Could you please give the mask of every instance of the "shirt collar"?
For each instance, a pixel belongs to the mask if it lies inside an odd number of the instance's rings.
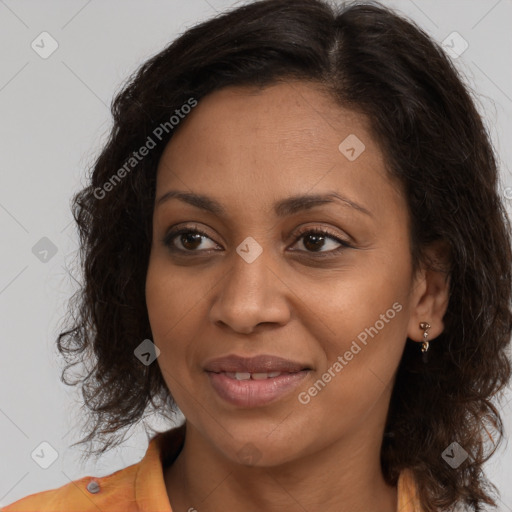
[[[423,512],[420,503],[418,490],[415,481],[413,473],[410,469],[404,469],[400,472],[397,487],[397,512]]]
[[[148,448],[145,455],[138,465],[138,469],[135,478],[135,498],[140,512],[172,512],[164,479],[164,468],[171,464],[179,454],[183,445],[185,430],[185,423],[179,427],[174,428],[164,432],[158,433],[150,440]]]

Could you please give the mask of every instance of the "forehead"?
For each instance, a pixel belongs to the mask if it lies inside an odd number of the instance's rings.
[[[266,155],[261,150],[263,146],[270,149],[279,149],[285,159],[297,155],[309,155],[317,157],[319,152],[338,158],[339,154],[338,145],[349,134],[358,134],[360,139],[364,139],[367,147],[374,146],[367,132],[367,119],[362,115],[341,107],[318,86],[303,82],[285,82],[263,88],[236,87],[230,86],[214,92],[201,99],[198,105],[178,127],[165,152],[172,159],[179,158],[179,147],[185,146],[200,149],[200,156],[231,156],[233,152],[239,152],[241,158],[257,148],[259,156],[263,161]],[[189,154],[188,158],[195,157]]]
[[[250,208],[250,197],[278,197],[310,191],[336,190],[341,193],[373,202],[385,199],[387,185],[389,194],[396,193],[396,185],[389,182],[382,153],[370,134],[367,117],[337,105],[319,86],[302,82],[286,82],[260,89],[244,87],[226,87],[204,97],[180,125],[165,149],[158,166],[157,196],[163,194],[167,188],[177,188],[215,196],[219,200],[227,202],[244,200]]]

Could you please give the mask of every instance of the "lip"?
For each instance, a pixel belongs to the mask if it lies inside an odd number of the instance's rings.
[[[248,408],[262,406],[281,399],[299,385],[302,380],[309,374],[309,370],[305,370],[293,373],[285,373],[277,377],[260,380],[236,380],[223,373],[206,372],[213,388],[222,399],[235,406]]]
[[[270,355],[261,355],[247,358],[235,355],[230,355],[225,357],[209,360],[204,367],[212,387],[221,399],[235,406],[248,408],[262,406],[276,401],[288,394],[302,382],[312,369],[306,364]],[[251,379],[239,380],[233,377],[233,373],[270,373],[273,372],[282,372],[279,376],[255,380]]]
[[[244,357],[233,354],[227,356],[208,360],[204,366],[205,371],[218,373],[225,372],[242,372],[257,373],[255,372],[267,373],[276,371],[293,373],[311,369],[308,364],[303,363],[286,359],[276,356],[266,354],[249,357]]]

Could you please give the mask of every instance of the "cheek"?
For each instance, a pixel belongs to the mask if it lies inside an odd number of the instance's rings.
[[[184,344],[172,342],[179,339],[178,333],[182,323],[186,321],[187,313],[191,308],[183,293],[178,293],[177,290],[182,290],[183,286],[177,278],[178,273],[171,271],[156,257],[150,261],[146,281],[146,302],[149,319],[154,342],[160,350],[163,357],[159,357],[159,363],[170,360],[167,356],[170,351],[174,353]]]
[[[168,293],[169,287],[167,278],[161,274],[158,264],[150,263],[148,270],[146,281],[146,302],[149,319],[153,335],[157,340],[161,337],[166,327],[169,328],[169,312],[173,310],[175,305],[173,294]]]
[[[337,314],[336,337],[331,337],[328,343],[322,342],[324,357],[321,365],[317,370],[315,377],[308,385],[300,390],[301,394],[297,397],[300,404],[299,409],[314,423],[331,424],[333,431],[343,431],[358,427],[367,419],[370,412],[386,406],[391,392],[395,373],[400,361],[406,339],[407,322],[406,317],[406,308],[397,301],[385,300],[380,304],[363,304],[359,307]]]
[[[207,402],[202,398],[196,374],[190,370],[197,362],[201,344],[193,342],[200,339],[202,322],[198,320],[198,315],[206,315],[201,297],[192,294],[192,287],[186,284],[190,282],[178,271],[169,270],[169,265],[155,259],[148,268],[146,283],[146,302],[154,342],[160,351],[157,362],[168,390],[174,401],[190,423],[201,424],[202,418],[201,414],[206,410]]]
[[[199,284],[187,270],[172,268],[165,256],[156,255],[150,260],[146,281],[146,304],[154,343],[160,349],[160,354],[157,360],[163,376],[172,395],[177,398],[183,393],[180,389],[184,384],[186,389],[191,389],[195,373],[190,370],[196,367],[201,347],[201,332],[206,327],[204,322],[207,315],[205,308],[205,302],[209,285],[203,285],[203,279]]]
[[[321,381],[315,389],[305,390],[310,396],[318,392],[322,399],[313,399],[327,407],[329,402],[347,405],[345,411],[362,410],[378,399],[392,381],[406,342],[409,310],[408,300],[409,278],[407,271],[407,257],[402,257],[397,253],[394,258],[376,258],[368,253],[368,261],[359,267],[357,272],[351,272],[339,279],[335,279],[322,289],[308,288],[308,307],[317,312],[316,319],[309,327],[322,347],[324,356],[319,371]]]
[[[193,314],[193,308],[200,298],[196,294],[192,294],[192,287],[186,277],[186,273],[173,267],[160,251],[150,258],[146,280],[146,303],[152,330],[155,337],[164,338],[160,341],[165,341],[168,337],[172,339],[171,335],[174,328],[187,318],[187,315]]]
[[[364,333],[375,324],[381,338],[392,339],[406,328],[407,322],[405,318],[410,284],[404,261],[401,272],[398,268],[400,264],[394,265],[368,255],[357,267],[339,276],[334,276],[320,285],[309,283],[304,294],[309,310],[316,313],[309,328],[318,332],[325,332],[334,349],[343,349],[344,345],[361,335],[360,340],[364,342]],[[334,340],[343,340],[340,344]]]

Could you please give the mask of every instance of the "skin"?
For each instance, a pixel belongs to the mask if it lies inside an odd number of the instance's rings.
[[[164,470],[164,478],[173,511],[199,510],[291,511],[394,512],[397,506],[397,488],[386,485],[378,459],[394,378],[407,339],[422,341],[421,320],[430,322],[430,342],[441,333],[448,299],[448,283],[443,275],[423,268],[412,275],[407,205],[399,186],[386,175],[383,154],[371,136],[365,117],[340,107],[315,84],[288,81],[259,90],[228,86],[203,98],[183,122],[163,152],[157,172],[156,201],[170,189],[209,195],[225,207],[225,216],[209,213],[175,198],[154,207],[153,238],[146,285],[146,299],[154,342],[161,352],[157,360],[166,383],[188,424],[184,448],[174,463]],[[230,354],[248,355],[271,354],[309,364],[312,370],[298,388],[274,403],[252,408],[241,408],[226,403],[215,393],[203,368],[205,360]],[[297,393],[308,390],[366,328],[372,326],[397,302],[403,307],[355,356],[307,405],[299,402]],[[326,193],[334,191],[370,211],[368,215],[342,202],[322,205],[282,217],[275,216],[273,202],[298,194]],[[161,241],[171,227],[185,227],[206,231],[207,237],[189,240],[178,235],[171,244],[185,253],[173,252]],[[352,162],[337,147],[351,133],[365,143],[365,150]],[[256,240],[263,252],[249,265],[235,250],[249,236]],[[332,235],[352,245],[335,254],[341,243],[329,238],[316,240],[297,231],[326,228]],[[252,460],[242,460],[238,454],[241,449],[252,452]],[[440,258],[439,248],[431,247],[429,255]]]

